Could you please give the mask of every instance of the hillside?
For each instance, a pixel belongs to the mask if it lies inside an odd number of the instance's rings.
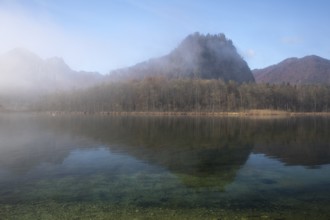
[[[160,76],[168,78],[189,78],[212,79],[221,79],[225,81],[248,82],[254,82],[254,78],[251,71],[246,63],[237,52],[231,40],[227,39],[224,34],[214,35],[203,35],[196,33],[186,37],[179,45],[179,46],[167,55],[144,62],[143,62],[131,67],[113,71],[109,75],[109,79],[141,79],[152,76]]]
[[[39,94],[76,88],[85,88],[93,85],[100,80],[101,76],[100,74],[92,72],[78,72],[73,70],[66,64],[62,58],[54,57],[46,60],[42,59],[35,54],[23,48],[18,48],[8,52],[0,57],[0,92],[2,93],[40,93]]]
[[[300,58],[289,58],[275,65],[269,66],[268,68],[252,70],[257,83],[268,83],[277,84],[281,83],[300,84],[330,84],[330,60],[329,60],[313,55]]]

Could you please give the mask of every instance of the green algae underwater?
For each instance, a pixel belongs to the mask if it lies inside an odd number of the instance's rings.
[[[0,114],[0,219],[329,219],[330,215],[330,117],[299,117],[268,119],[192,117],[92,116],[51,116],[40,114]]]

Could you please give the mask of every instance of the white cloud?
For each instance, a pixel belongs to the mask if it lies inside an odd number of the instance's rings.
[[[254,58],[256,56],[256,52],[252,49],[247,49],[244,54],[246,55],[244,56],[248,59]]]
[[[299,44],[303,42],[303,39],[299,37],[291,36],[285,36],[287,37],[282,37],[281,40],[282,43],[285,44],[291,45],[295,44]]]

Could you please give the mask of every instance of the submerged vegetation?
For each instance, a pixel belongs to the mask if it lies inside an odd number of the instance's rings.
[[[278,85],[266,84],[245,83],[241,84],[231,81],[227,83],[221,80],[191,79],[184,78],[180,79],[169,79],[162,77],[148,77],[142,80],[136,80],[105,83],[89,89],[66,92],[49,95],[44,97],[42,101],[33,106],[33,110],[44,111],[90,112],[220,112],[243,111],[255,109],[267,109],[294,112],[328,112],[330,101],[330,86],[320,85],[298,85],[282,84]]]

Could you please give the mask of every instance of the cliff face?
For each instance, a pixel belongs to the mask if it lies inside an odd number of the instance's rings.
[[[121,78],[136,79],[153,76],[160,76],[172,78],[183,78],[187,77],[191,78],[210,79],[221,79],[225,81],[248,82],[254,82],[254,78],[251,71],[246,63],[237,52],[231,40],[227,39],[224,34],[214,35],[203,35],[196,33],[186,37],[179,45],[179,46],[167,55],[162,57],[149,60],[131,67],[114,71],[110,73],[110,78]]]
[[[276,84],[280,83],[301,84],[330,84],[330,60],[329,60],[313,55],[300,58],[289,58],[277,64],[263,69],[259,69],[253,70],[253,73],[257,82],[262,83],[271,83]]]

